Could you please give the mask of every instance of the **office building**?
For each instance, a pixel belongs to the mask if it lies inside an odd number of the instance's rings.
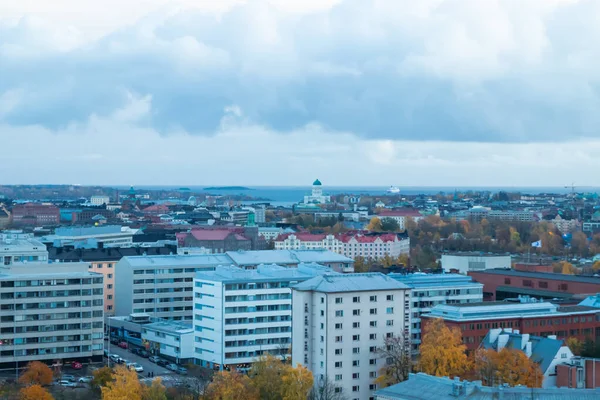
[[[479,271],[497,268],[511,269],[511,257],[507,254],[489,254],[473,252],[473,253],[460,253],[442,254],[441,263],[444,272],[454,272],[464,274],[466,274],[471,271]]]
[[[106,205],[110,203],[110,197],[108,196],[99,195],[95,196],[91,196],[90,200],[90,204],[94,206],[97,206]]]
[[[314,250],[276,250],[248,251],[226,252],[227,256],[232,260],[232,264],[244,268],[255,268],[261,264],[274,264],[289,267],[296,267],[302,263],[306,264],[317,263],[331,268],[337,272],[354,272],[354,260],[350,258],[328,250],[322,249],[316,249]]]
[[[411,341],[413,354],[417,353],[421,342],[421,315],[430,312],[433,307],[439,304],[453,304],[476,303],[482,302],[483,290],[483,285],[474,281],[471,277],[458,274],[390,274],[388,276],[406,285],[411,288],[412,309],[411,328]]]
[[[546,302],[538,302],[530,298],[521,298],[519,302],[490,302],[448,305],[438,305],[432,308],[430,312],[421,316],[423,333],[427,331],[427,324],[430,319],[437,318],[443,319],[446,325],[451,328],[458,328],[462,335],[463,342],[470,351],[476,350],[480,345],[490,329],[505,328],[517,329],[524,334],[546,337],[553,335],[562,340],[573,337],[585,342],[587,337],[596,338],[600,329],[600,308],[577,305],[573,306],[560,306]]]
[[[133,229],[116,225],[108,225],[104,226],[61,227],[56,229],[54,234],[45,236],[40,241],[51,244],[55,247],[65,246],[72,245],[70,246],[91,248],[100,246],[105,247],[125,247],[133,244],[133,236],[137,233],[137,229]]]
[[[88,264],[82,263],[60,264],[23,263],[0,268],[0,369],[13,368],[17,363],[23,367],[27,362],[37,360],[49,363],[63,362],[69,360],[90,361],[102,361],[104,328],[103,297],[103,276],[88,271]]]
[[[36,239],[34,239],[32,234],[24,233],[21,231],[16,230],[14,231],[8,231],[0,232],[0,266],[9,266],[15,263],[23,263],[27,262],[40,263],[46,263],[48,260],[48,252],[45,245]]]
[[[21,204],[13,206],[11,216],[13,226],[52,226],[60,224],[60,212],[58,208],[52,204],[38,203],[29,203],[25,204]]]
[[[292,331],[292,303],[290,286],[324,273],[332,273],[331,269],[318,265],[301,265],[296,268],[289,268],[273,265],[262,265],[254,270],[245,270],[238,267],[219,267],[214,271],[197,272],[194,282],[194,307],[195,357],[198,364],[209,368],[247,370],[252,362],[265,353],[285,357],[290,352]]]
[[[410,288],[394,279],[379,273],[325,275],[315,277],[294,286],[292,294],[293,317],[292,324],[292,364],[299,363],[311,370],[316,383],[322,379],[330,379],[342,390],[344,398],[355,400],[372,399],[377,386],[374,381],[386,361],[377,353],[377,349],[384,345],[386,337],[404,337],[408,352],[410,348],[409,336],[410,324]]]

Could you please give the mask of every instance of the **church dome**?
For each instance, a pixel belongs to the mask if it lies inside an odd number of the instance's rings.
[[[319,179],[317,179],[313,182],[313,186],[320,186],[322,185]]]

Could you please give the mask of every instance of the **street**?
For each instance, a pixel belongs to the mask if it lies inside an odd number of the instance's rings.
[[[139,364],[144,368],[144,372],[139,373],[140,377],[147,377],[149,372],[154,373],[154,376],[161,376],[175,374],[175,373],[165,368],[159,366],[151,362],[146,358],[141,357],[132,353],[127,350],[121,348],[116,345],[111,344],[110,347],[109,354],[117,354],[128,362],[135,362]],[[108,349],[108,344],[105,343],[105,349]],[[114,366],[114,364],[111,360],[109,365]],[[107,362],[107,358],[105,358],[105,363]]]

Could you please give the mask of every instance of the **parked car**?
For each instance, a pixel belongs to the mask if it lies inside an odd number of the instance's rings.
[[[142,372],[144,371],[143,367],[139,364],[137,363],[130,363],[130,365],[128,366],[130,370],[133,370],[137,372]]]
[[[144,358],[148,358],[150,357],[150,353],[145,350],[144,351],[143,349],[138,352],[138,355]]]
[[[158,356],[150,356],[148,360],[153,363],[157,363],[160,359]]]
[[[63,379],[63,380],[56,381],[56,384],[65,387],[75,388],[79,385],[77,383],[66,380]]]
[[[80,377],[78,380],[78,382],[83,383],[88,383],[92,382],[93,378],[93,376],[83,376],[85,377]]]
[[[109,358],[114,362],[117,363],[122,363],[123,361],[123,360],[119,355],[115,354],[111,354]]]
[[[177,364],[171,363],[170,363],[165,367],[168,369],[175,372],[178,368]]]
[[[79,370],[83,368],[83,364],[77,361],[73,361],[71,364],[71,368],[76,369],[74,370]]]
[[[118,345],[120,342],[121,341],[117,338],[114,337],[110,338],[110,343],[116,345]]]
[[[61,376],[61,380],[65,380],[73,382],[76,380],[74,375],[68,374],[64,374]]]
[[[174,371],[178,374],[183,375],[187,375],[188,372],[186,368],[184,367],[178,366],[176,370]]]
[[[159,366],[163,367],[167,367],[170,363],[168,361],[161,359],[160,359],[155,363]]]
[[[123,349],[127,349],[128,347],[128,346],[127,342],[121,341],[123,342],[118,343],[118,347],[122,348]]]
[[[130,361],[122,358],[118,361],[119,364],[123,364],[126,365],[130,363]]]

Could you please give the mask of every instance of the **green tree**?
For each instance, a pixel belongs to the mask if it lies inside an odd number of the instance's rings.
[[[396,219],[395,219],[387,217],[382,219],[381,220],[381,230],[385,232],[396,232],[400,231],[400,226]]]

